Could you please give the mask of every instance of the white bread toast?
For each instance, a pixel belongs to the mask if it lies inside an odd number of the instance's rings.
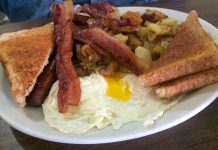
[[[152,65],[152,67],[139,77],[139,78],[145,87],[158,85],[158,84],[184,76],[218,66],[218,49],[215,43],[204,30],[199,22],[197,14],[195,11],[191,11],[186,20],[182,25],[175,37],[171,42],[167,50],[164,51],[159,60]]]
[[[26,102],[25,101],[26,96],[28,96],[32,90],[36,82],[39,75],[43,70],[44,66],[48,64],[48,59],[53,49],[54,43],[54,29],[53,24],[47,24],[47,25],[26,30],[15,32],[2,34],[0,37],[0,60],[8,76],[8,79],[10,83],[11,90],[16,102],[21,106],[25,106]]]

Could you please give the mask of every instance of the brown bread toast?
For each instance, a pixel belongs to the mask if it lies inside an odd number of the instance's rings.
[[[8,79],[10,83],[12,93],[14,97],[16,102],[21,106],[25,106],[25,99],[29,94],[32,90],[36,82],[39,75],[43,70],[44,66],[48,63],[48,59],[53,49],[55,35],[54,37],[54,31],[53,24],[49,24],[44,26],[34,28],[27,30],[17,31],[19,32],[6,33],[0,36],[0,60],[8,76]]]

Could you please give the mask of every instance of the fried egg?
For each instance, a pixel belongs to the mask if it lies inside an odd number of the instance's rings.
[[[91,129],[101,129],[110,126],[115,129],[119,129],[125,124],[131,122],[141,122],[145,126],[153,124],[159,117],[163,115],[164,111],[168,109],[177,104],[178,99],[169,102],[169,101],[160,100],[153,95],[151,88],[144,88],[139,82],[136,75],[130,74],[117,74],[110,76],[105,77],[97,73],[94,73],[89,76],[80,78],[81,90],[81,100],[79,106],[70,106],[69,110],[65,113],[59,113],[58,108],[57,101],[58,85],[58,81],[53,85],[51,90],[46,100],[43,105],[43,110],[45,119],[51,127],[55,128],[60,131],[65,133],[76,134],[81,134],[86,132]]]

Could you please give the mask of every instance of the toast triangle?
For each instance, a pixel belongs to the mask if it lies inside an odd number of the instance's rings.
[[[25,106],[25,99],[29,94],[32,90],[36,82],[39,75],[43,70],[44,66],[48,63],[48,59],[53,49],[54,39],[54,31],[53,24],[49,24],[44,26],[16,32],[2,34],[0,37],[0,60],[8,76],[8,79],[10,83],[11,90],[16,102],[21,106]]]
[[[171,42],[167,50],[164,51],[159,60],[152,65],[152,67],[143,74],[139,76],[140,81],[141,80],[145,87],[157,85],[158,84],[164,82],[184,76],[190,74],[204,70],[214,67],[218,65],[218,49],[215,43],[204,30],[199,22],[198,17],[196,11],[191,11],[188,16],[186,20],[182,25],[178,31],[175,37]]]

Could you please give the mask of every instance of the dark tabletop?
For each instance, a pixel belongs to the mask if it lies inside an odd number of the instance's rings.
[[[217,98],[214,102],[201,112],[192,118],[181,124],[169,129],[156,134],[141,138],[128,141],[113,143],[109,144],[87,145],[77,145],[63,144],[51,142],[32,137],[22,133],[12,128],[2,120],[0,118],[0,150],[39,150],[44,149],[53,150],[57,150],[61,149],[66,150],[117,150],[181,150],[185,149],[196,150],[218,150],[218,103]],[[167,8],[173,9],[181,11],[188,12],[194,9],[199,13],[199,16],[212,24],[216,27],[218,27],[218,0],[163,0],[163,1],[155,3],[146,4],[145,6],[151,6]]]

